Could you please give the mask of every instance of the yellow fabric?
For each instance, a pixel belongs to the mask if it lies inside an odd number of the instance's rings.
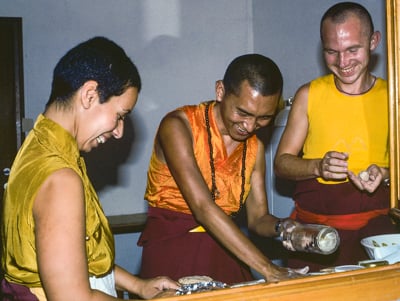
[[[308,100],[308,108],[309,130],[305,143],[303,157],[307,159],[322,158],[327,151],[334,150],[349,153],[348,168],[356,174],[365,169],[373,163],[383,167],[388,167],[389,154],[388,139],[388,104],[387,83],[383,79],[377,78],[375,85],[370,91],[361,95],[351,96],[340,93],[335,86],[333,75],[326,75],[311,82]],[[320,183],[338,183],[338,182],[328,181],[318,178]]]
[[[33,288],[30,288],[31,293],[35,295],[38,299],[40,301],[47,301],[47,299],[44,291],[42,287],[37,287]]]
[[[194,233],[199,233],[206,232],[205,228],[204,227],[200,225],[201,226],[198,226],[190,230],[189,231],[189,232]]]
[[[35,226],[32,211],[33,203],[38,189],[51,173],[62,168],[71,168],[81,177],[85,193],[86,219],[86,239],[86,244],[89,274],[99,276],[105,274],[113,268],[114,260],[114,243],[113,236],[95,191],[88,178],[84,161],[80,156],[76,142],[70,134],[57,124],[41,115],[37,119],[34,129],[30,133],[19,151],[12,167],[4,197],[4,211],[2,233],[4,240],[2,262],[5,273],[5,278],[9,281],[31,287],[40,287],[41,283],[39,278],[36,255],[35,238]]]
[[[243,143],[239,145],[228,158],[223,141],[216,124],[212,112],[213,102],[209,111],[209,119],[212,136],[212,141],[214,156],[216,185],[220,193],[220,197],[216,199],[216,204],[228,215],[239,210],[242,177],[241,179],[241,174]],[[192,214],[187,204],[183,198],[166,164],[165,164],[158,159],[153,150],[149,166],[147,188],[146,186],[145,198],[149,203],[150,206],[162,208],[190,214]],[[204,114],[205,106],[205,102],[197,106],[187,106],[180,108],[187,116],[192,129],[195,157],[204,179],[211,190],[211,172],[209,158],[209,146]],[[255,135],[247,140],[246,171],[246,178],[244,200],[245,200],[250,190],[250,180],[251,174],[254,168],[258,145],[256,136]]]

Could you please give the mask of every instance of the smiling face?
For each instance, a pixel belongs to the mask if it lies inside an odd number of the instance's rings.
[[[376,39],[376,33],[371,35],[365,30],[363,24],[359,18],[351,13],[344,22],[338,23],[334,23],[330,18],[324,21],[321,32],[322,36],[322,41],[325,61],[327,66],[335,76],[339,84],[344,86],[353,84],[364,79],[363,77],[369,72],[367,71],[371,51],[375,49],[378,43]]]
[[[220,104],[220,114],[223,125],[219,127],[222,135],[229,135],[234,140],[239,141],[243,141],[250,137],[258,129],[267,126],[272,120],[275,115],[280,96],[280,93],[264,96],[249,85],[248,81],[243,81],[241,85],[239,95],[230,94],[221,97]]]
[[[112,97],[106,102],[100,103],[97,96],[90,107],[85,109],[84,116],[84,121],[80,123],[79,130],[80,128],[79,134],[77,137],[78,146],[81,151],[88,152],[93,148],[105,142],[112,137],[118,139],[122,138],[124,129],[124,119],[133,109],[136,104],[138,96],[138,88],[130,87],[121,95]]]

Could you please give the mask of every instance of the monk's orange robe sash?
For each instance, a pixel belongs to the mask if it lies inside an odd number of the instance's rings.
[[[389,211],[389,208],[382,209],[378,209],[365,212],[356,213],[352,214],[336,215],[326,215],[313,213],[302,209],[296,203],[296,206],[290,217],[293,219],[297,218],[306,223],[312,223],[328,225],[337,229],[344,230],[357,230],[365,226],[372,219],[380,215],[387,215]]]

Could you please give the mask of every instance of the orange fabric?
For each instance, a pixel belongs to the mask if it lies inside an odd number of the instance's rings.
[[[339,215],[325,215],[313,213],[302,209],[297,204],[290,217],[295,220],[297,218],[303,222],[308,223],[324,224],[333,227],[337,229],[346,230],[357,230],[365,226],[371,219],[376,217],[380,215],[387,215],[389,210],[388,208],[382,209],[378,209],[370,211],[351,214]]]
[[[243,143],[238,146],[230,156],[227,155],[224,143],[217,127],[212,111],[215,101],[210,105],[209,115],[209,119],[212,136],[212,141],[214,156],[216,185],[221,195],[216,200],[217,205],[228,215],[238,210],[239,206],[242,180],[241,174]],[[160,161],[153,150],[149,165],[147,187],[146,186],[145,198],[148,202],[150,206],[172,210],[184,213],[192,214],[186,202],[183,198],[166,164]],[[193,141],[193,147],[197,163],[205,181],[211,190],[211,172],[209,158],[209,146],[204,114],[205,108],[205,102],[195,106],[185,106],[179,109],[186,114],[192,129]],[[246,178],[244,200],[245,200],[250,190],[250,180],[251,174],[254,168],[258,145],[258,141],[255,135],[247,139],[246,170]]]

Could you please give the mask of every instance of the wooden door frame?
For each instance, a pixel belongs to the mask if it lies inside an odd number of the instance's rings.
[[[399,80],[400,72],[400,47],[400,22],[398,13],[400,12],[400,0],[386,0],[387,24],[387,58],[388,80],[389,106],[390,146],[390,175],[391,183],[390,187],[391,193],[391,208],[398,208],[400,186],[399,175],[400,136],[399,109],[399,98],[400,84]]]

